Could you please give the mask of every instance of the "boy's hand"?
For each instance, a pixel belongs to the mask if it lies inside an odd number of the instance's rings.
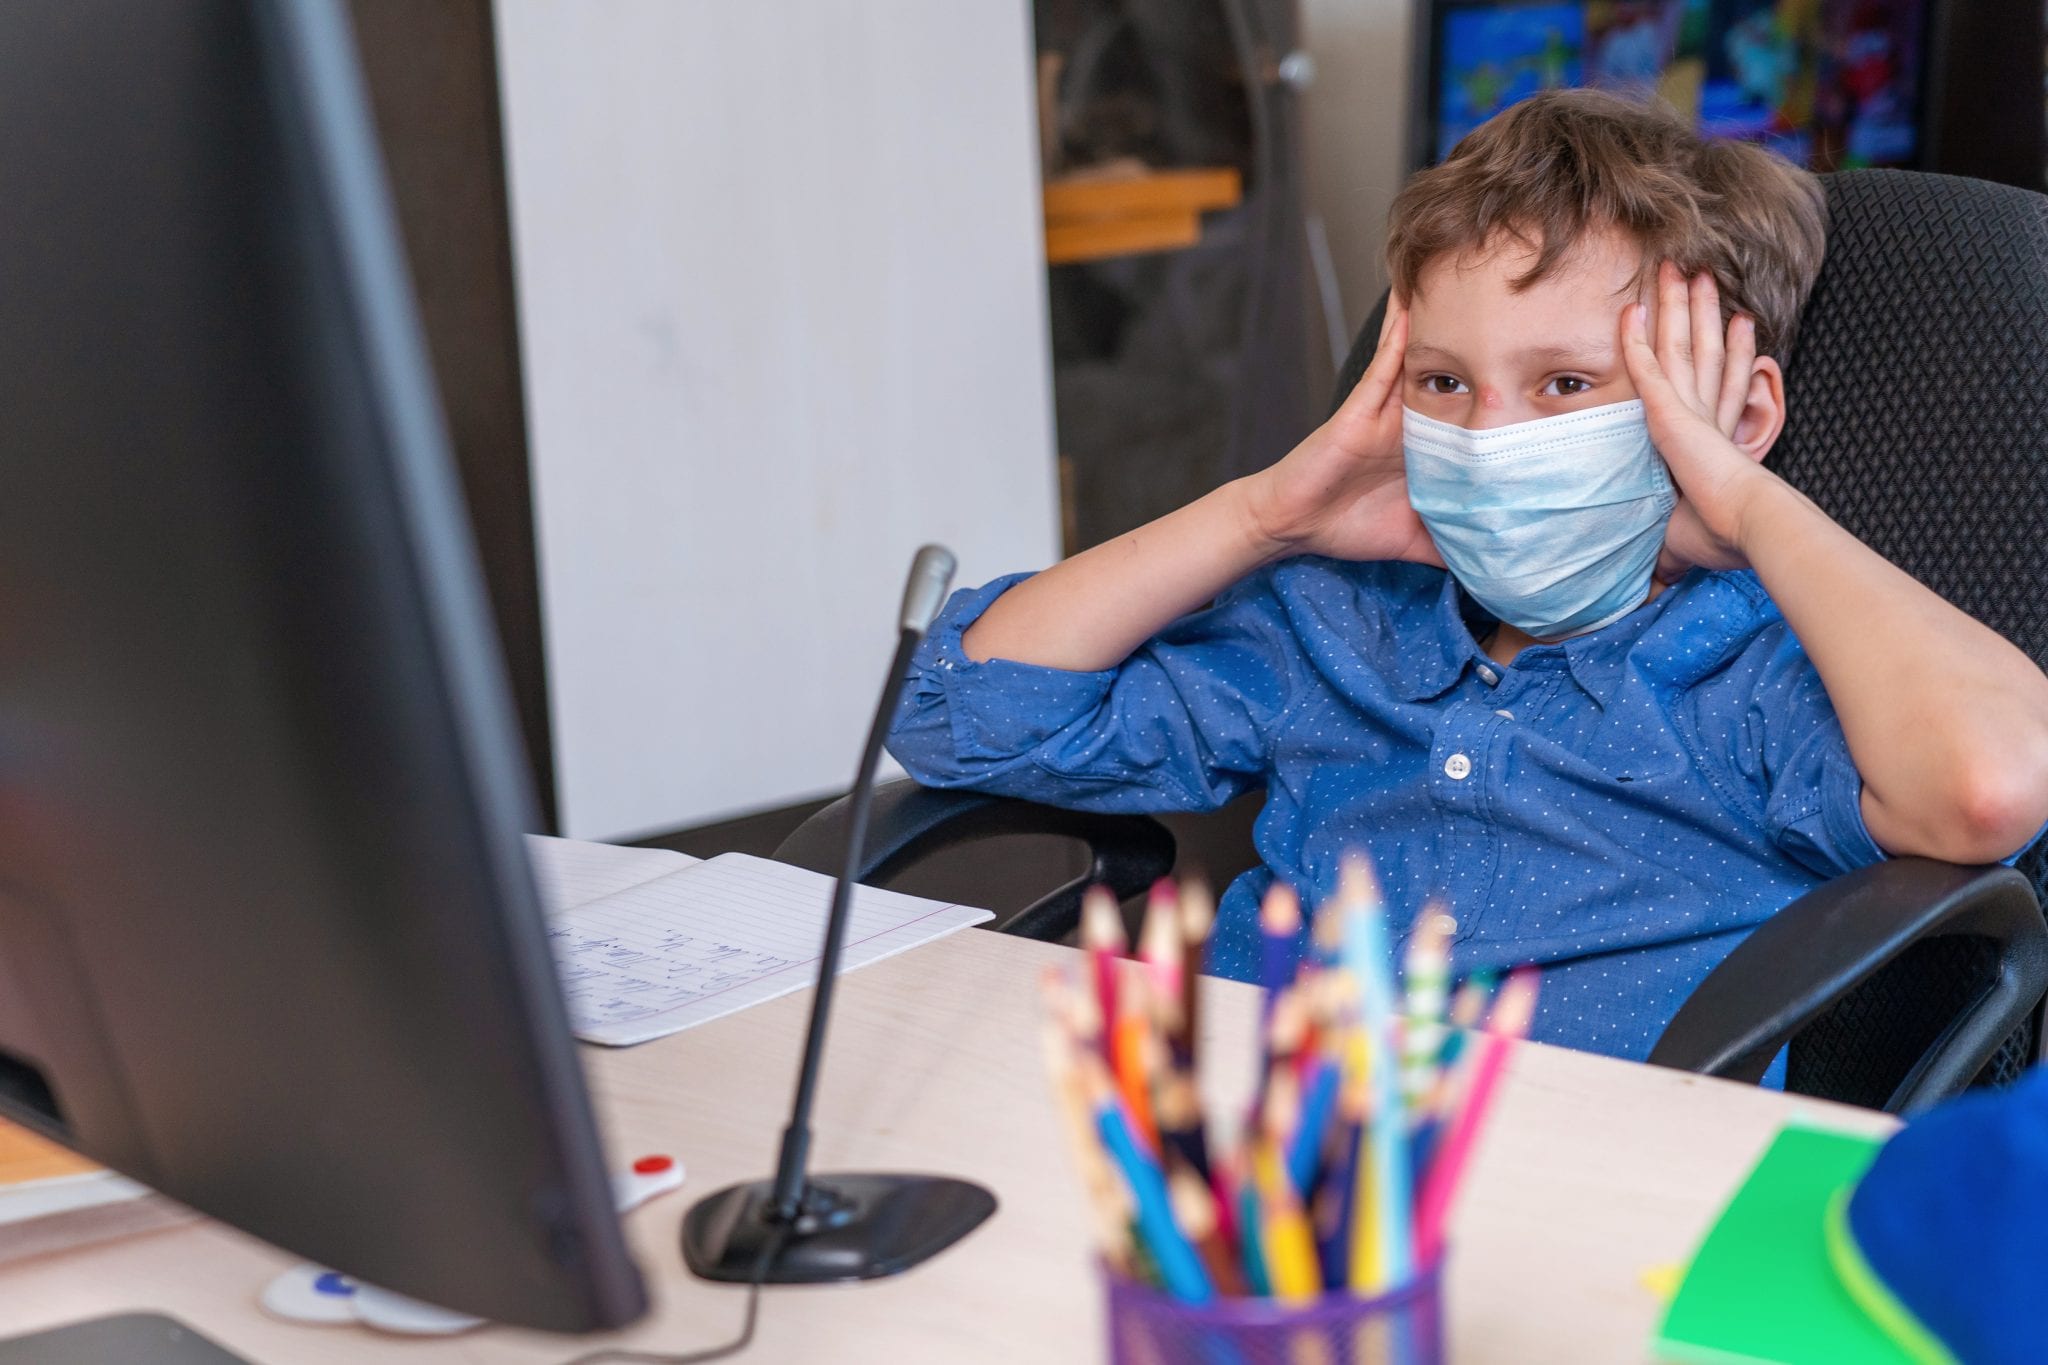
[[[1732,442],[1746,402],[1755,354],[1755,323],[1739,314],[1729,321],[1724,340],[1717,289],[1710,274],[1700,274],[1689,285],[1671,264],[1659,266],[1657,341],[1652,350],[1644,304],[1631,304],[1622,311],[1621,342],[1623,358],[1645,408],[1651,434],[1681,493],[1670,522],[1656,572],[1658,579],[1670,583],[1692,566],[1720,569],[1749,567],[1742,541],[1744,513],[1759,487],[1776,479]]]
[[[1391,298],[1373,361],[1337,412],[1276,465],[1246,479],[1246,507],[1252,535],[1274,556],[1316,554],[1353,561],[1406,560],[1442,566],[1441,557],[1408,499],[1402,444],[1401,386],[1407,334],[1406,308]]]

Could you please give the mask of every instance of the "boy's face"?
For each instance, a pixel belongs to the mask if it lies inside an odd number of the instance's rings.
[[[1640,286],[1640,250],[1622,234],[1610,232],[1589,238],[1546,277],[1518,293],[1510,284],[1535,263],[1535,249],[1506,238],[1473,255],[1440,257],[1424,267],[1409,305],[1410,321],[1403,379],[1403,402],[1419,413],[1470,429],[1493,428],[1633,399],[1637,396],[1618,347],[1621,308],[1640,298],[1649,303],[1651,335],[1655,336],[1655,289]]]

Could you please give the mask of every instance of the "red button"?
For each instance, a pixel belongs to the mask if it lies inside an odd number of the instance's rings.
[[[642,1157],[634,1162],[632,1168],[634,1173],[645,1176],[657,1175],[670,1170],[674,1163],[671,1157],[659,1155]]]

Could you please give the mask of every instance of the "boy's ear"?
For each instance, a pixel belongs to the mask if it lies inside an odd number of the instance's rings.
[[[1740,416],[1732,439],[1737,448],[1754,461],[1762,461],[1774,445],[1785,424],[1786,410],[1783,374],[1778,362],[1770,356],[1760,356],[1754,362],[1744,408]]]

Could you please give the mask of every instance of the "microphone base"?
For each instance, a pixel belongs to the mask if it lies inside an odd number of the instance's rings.
[[[913,1267],[955,1243],[989,1217],[998,1205],[993,1194],[979,1185],[952,1178],[907,1174],[860,1173],[827,1175],[806,1185],[800,1214],[789,1224],[776,1217],[772,1204],[772,1180],[729,1186],[700,1200],[685,1214],[681,1246],[687,1267],[700,1278],[724,1282],[785,1284],[845,1282],[887,1277]],[[762,1273],[762,1256],[778,1237],[783,1244]]]

